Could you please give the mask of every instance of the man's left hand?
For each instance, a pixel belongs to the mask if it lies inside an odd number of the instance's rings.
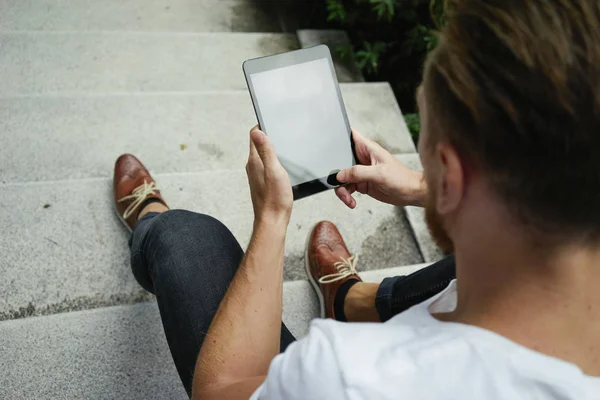
[[[293,194],[289,176],[278,160],[274,147],[267,135],[255,126],[250,133],[250,153],[246,168],[249,182],[255,217],[255,223],[279,224],[283,223],[287,226],[290,219],[293,203]]]

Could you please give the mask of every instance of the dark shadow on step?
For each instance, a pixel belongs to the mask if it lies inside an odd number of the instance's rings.
[[[263,14],[275,19],[273,20],[277,23],[280,32],[291,33],[295,33],[297,29],[311,28],[312,29],[327,29],[326,16],[326,0],[248,0],[248,4],[252,5]]]
[[[274,5],[272,0],[246,0],[237,2],[232,5],[232,11],[233,15],[230,24],[229,29],[234,32],[282,32],[281,26],[279,20],[278,8]]]
[[[423,263],[423,259],[417,243],[402,208],[396,207],[393,215],[381,221],[374,233],[366,237],[362,241],[361,248],[349,248],[350,253],[359,253],[358,271],[376,270]],[[305,264],[305,253],[286,255],[284,265],[284,280],[289,281],[306,279]],[[370,223],[368,221],[362,221],[357,219],[355,222],[357,226]],[[346,232],[341,231],[342,236]]]

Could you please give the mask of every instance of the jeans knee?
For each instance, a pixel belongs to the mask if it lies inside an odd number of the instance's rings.
[[[183,210],[171,210],[156,216],[150,228],[146,243],[148,251],[170,254],[179,257],[191,256],[215,250],[219,247],[231,249],[239,246],[234,236],[224,224],[215,218],[207,215]]]
[[[232,276],[243,256],[243,252],[236,239],[226,226],[216,219],[207,215],[181,210],[171,210],[155,217],[148,231],[144,246],[144,250],[149,270],[153,280],[158,279],[169,281],[195,276],[199,273]]]

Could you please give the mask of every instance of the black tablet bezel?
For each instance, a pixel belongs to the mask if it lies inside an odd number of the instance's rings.
[[[259,126],[261,130],[264,125],[262,115],[256,99],[254,88],[250,76],[252,74],[262,72],[317,60],[323,59],[327,59],[332,79],[333,79],[344,120],[351,144],[351,150],[353,158],[353,166],[359,162],[356,154],[355,145],[352,135],[349,121],[329,48],[325,45],[319,45],[317,46],[285,53],[248,60],[243,63],[243,69],[246,80]],[[303,198],[334,188],[341,186],[336,178],[336,173],[331,175],[296,185],[292,187],[294,200]]]

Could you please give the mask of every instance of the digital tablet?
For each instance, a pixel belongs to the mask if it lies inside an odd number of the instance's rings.
[[[246,61],[243,65],[244,72],[260,128],[269,136],[273,143],[279,160],[289,175],[293,189],[294,199],[299,199],[340,185],[335,176],[340,170],[351,167],[357,163],[349,122],[337,79],[329,48],[324,45]]]

